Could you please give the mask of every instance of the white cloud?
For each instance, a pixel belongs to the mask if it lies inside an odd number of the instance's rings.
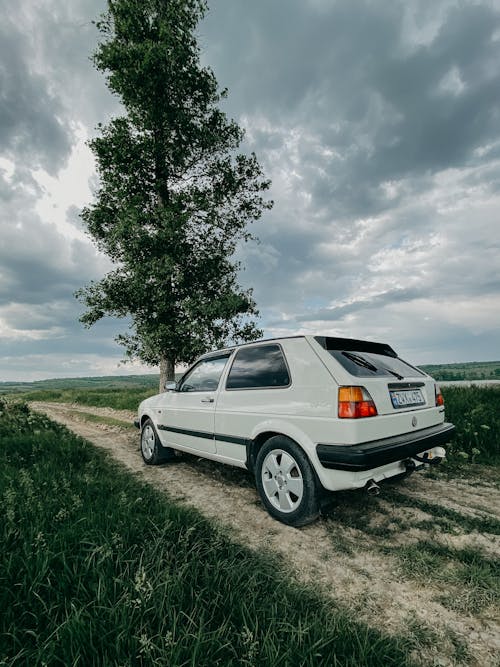
[[[67,220],[67,211],[72,207],[81,208],[92,200],[93,194],[90,188],[90,179],[95,175],[95,161],[89,147],[85,144],[88,140],[87,129],[80,123],[76,123],[74,130],[74,142],[66,166],[53,176],[46,171],[41,169],[32,172],[34,178],[42,190],[42,195],[36,203],[35,210],[44,222],[52,223],[63,236],[73,239],[75,238],[89,242],[85,234]]]

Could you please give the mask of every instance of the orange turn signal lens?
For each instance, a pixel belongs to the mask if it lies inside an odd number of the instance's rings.
[[[360,402],[364,400],[363,392],[363,388],[358,386],[344,386],[339,388],[339,402]]]
[[[378,413],[375,405],[369,393],[364,387],[354,386],[345,386],[339,388],[338,401],[338,414],[339,418],[348,419],[353,419],[376,416]]]

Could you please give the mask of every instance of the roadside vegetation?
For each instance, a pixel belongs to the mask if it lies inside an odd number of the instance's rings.
[[[0,556],[0,664],[6,666],[30,664],[94,664],[97,656],[102,664],[249,665],[357,665],[410,665],[404,639],[389,637],[356,621],[348,612],[294,582],[274,556],[256,554],[235,543],[196,512],[171,503],[166,496],[125,472],[103,453],[43,415],[31,413],[24,403],[0,400],[0,492],[3,510],[0,516],[0,534],[3,546]]]
[[[44,401],[77,404],[84,406],[103,407],[107,407],[119,410],[129,410],[136,411],[139,404],[144,399],[157,393],[158,389],[156,385],[155,387],[116,388],[110,389],[68,389],[38,390],[11,395],[12,399],[19,399],[23,401]]]
[[[500,384],[491,386],[451,387],[442,387],[445,402],[446,419],[456,425],[457,432],[448,450],[448,466],[456,466],[464,462],[490,465],[495,464],[500,464]]]
[[[430,664],[441,655],[456,665],[491,664],[486,658],[474,662],[476,635],[464,636],[465,619],[487,629],[486,646],[491,646],[500,600],[498,556],[500,525],[497,498],[499,463],[497,454],[500,387],[445,387],[446,418],[457,425],[457,438],[449,445],[446,463],[401,480],[381,484],[381,495],[374,498],[360,492],[339,492],[329,497],[318,525],[330,541],[321,558],[333,564],[349,562],[367,582],[367,604],[377,604],[377,586],[387,575],[428,597],[429,603],[441,605],[443,623],[437,624],[402,606],[401,623],[387,641],[385,624],[365,621],[376,634],[370,635],[363,624],[349,624],[359,617],[356,599],[342,599],[342,607],[291,583],[281,561],[245,552],[192,512],[170,505],[164,496],[135,483],[85,442],[9,397],[0,420],[0,440],[16,451],[16,465],[0,463],[0,491],[7,518],[19,515],[18,551],[4,539],[8,578],[0,566],[0,589],[19,591],[22,603],[11,597],[0,600],[2,606],[17,605],[0,630],[0,665],[59,662],[73,664],[69,648],[59,659],[60,637],[77,647],[95,642],[99,624],[115,647],[104,657],[111,664],[190,664],[187,634],[192,633],[198,664],[346,664]],[[83,390],[77,406],[71,393],[63,412],[78,421],[95,422],[105,428],[126,427],[125,416],[90,407],[92,403],[109,406],[109,391]],[[197,460],[195,469],[220,486],[253,487],[252,479],[241,470]],[[213,582],[206,577],[189,593],[191,581],[200,581],[200,564],[186,562],[193,558],[214,571],[221,567],[233,594],[215,571]],[[54,620],[39,629],[26,611],[34,605],[36,617],[42,607],[39,597]],[[137,584],[145,580],[147,601],[141,606],[128,608]],[[116,404],[135,410],[134,394],[125,388]],[[54,584],[51,565],[62,579],[46,600],[45,590]],[[83,465],[72,462],[71,447],[86,457]],[[23,633],[35,633],[30,653],[23,642]],[[279,648],[283,642],[292,647],[281,662]],[[403,634],[406,658],[396,661]],[[15,561],[28,571],[15,579]],[[313,624],[325,625],[325,633],[310,632]],[[163,619],[166,604],[179,605]],[[266,590],[272,591],[268,602],[258,599]],[[184,550],[183,530],[192,537]],[[98,571],[90,573],[89,552]],[[173,586],[168,603],[159,600]],[[228,618],[223,613],[224,598],[229,601]],[[79,509],[77,497],[83,500],[88,512]],[[193,611],[193,598],[205,612]],[[27,450],[23,454],[18,443],[27,441]],[[184,582],[174,581],[177,567]],[[169,647],[174,638],[183,649]],[[332,592],[337,601],[346,591]],[[47,457],[45,478],[40,467]],[[211,634],[213,642],[205,642],[205,633]],[[14,633],[16,618],[23,622]],[[212,540],[216,552],[207,553]],[[159,568],[156,557],[168,564]],[[1,475],[10,469],[10,481]],[[368,640],[375,642],[367,653]],[[105,641],[98,639],[98,652]],[[95,625],[87,617],[96,615]],[[349,627],[350,639],[343,633]]]

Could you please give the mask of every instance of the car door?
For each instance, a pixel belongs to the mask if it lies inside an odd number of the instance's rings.
[[[201,359],[184,375],[176,390],[167,394],[159,418],[158,428],[163,445],[205,453],[215,453],[216,449],[214,435],[216,395],[221,375],[231,353],[225,353],[215,356]]]

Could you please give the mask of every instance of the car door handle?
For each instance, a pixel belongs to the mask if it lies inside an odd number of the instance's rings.
[[[203,403],[212,403],[214,402],[214,398],[208,397],[204,397],[206,398],[202,398],[201,401]]]

